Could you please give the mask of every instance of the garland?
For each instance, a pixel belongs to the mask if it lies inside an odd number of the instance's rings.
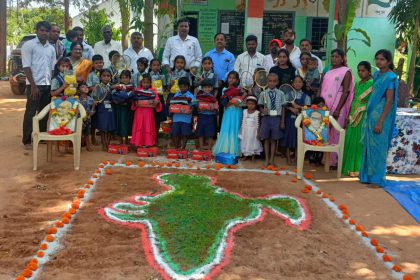
[[[327,143],[323,137],[322,136],[322,132],[325,128],[329,126],[329,112],[325,106],[321,108],[313,104],[310,108],[314,110],[321,110],[325,111],[325,114],[322,120],[321,126],[319,128],[315,129],[311,126],[311,121],[307,114],[306,110],[309,108],[305,105],[302,112],[303,118],[303,124],[307,129],[309,131],[316,136],[316,140],[308,141],[312,145],[323,145]]]

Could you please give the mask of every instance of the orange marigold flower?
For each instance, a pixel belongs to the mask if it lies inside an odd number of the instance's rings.
[[[111,166],[115,165],[115,162],[113,161],[108,162],[111,164],[109,165],[113,165]]]
[[[53,227],[51,228],[49,228],[47,232],[47,234],[56,234],[57,232],[57,228]]]
[[[349,222],[349,224],[354,225],[356,224],[356,221],[352,219],[350,219]]]
[[[362,231],[360,232],[364,231],[364,229],[362,225],[357,225],[355,229],[358,231]]]
[[[404,275],[403,278],[403,280],[413,280],[412,276],[408,275]]]
[[[392,268],[393,270],[397,272],[401,272],[402,271],[401,267],[397,266],[399,265],[394,265]]]
[[[77,203],[73,202],[71,205],[71,206],[73,209],[77,209],[81,206]]]
[[[338,209],[343,210],[348,208],[345,206],[346,205],[341,204],[338,206]]]
[[[280,165],[280,170],[285,170],[286,168],[287,167],[281,166]]]
[[[217,163],[215,166],[216,169],[222,169],[224,166],[221,164]]]
[[[376,250],[377,252],[382,254],[383,252],[384,254],[384,249],[382,247],[378,246],[377,245]]]
[[[46,236],[46,241],[49,242],[53,242],[54,241],[54,237],[53,236],[49,234],[49,235]]]
[[[291,181],[292,183],[296,183],[299,181],[295,178],[292,178]]]
[[[303,174],[304,178],[308,179],[312,179],[313,178],[311,174],[309,173],[304,172],[306,173]]]
[[[177,167],[180,167],[180,163],[176,163],[175,166],[175,167],[179,168]]]
[[[188,168],[192,168],[194,166],[192,164],[188,164]]]
[[[164,167],[164,163],[159,163],[159,165],[160,167]]]
[[[323,199],[328,198],[328,194],[324,193],[322,194],[322,198],[325,198]]]
[[[335,198],[331,196],[329,199],[332,203],[333,202],[335,201]]]
[[[348,212],[349,213],[347,209],[343,209],[341,212],[344,214],[347,214],[348,216]]]
[[[347,220],[349,218],[348,215],[344,214],[342,217],[342,219]]]
[[[100,174],[102,172],[99,170],[95,170],[96,175],[97,174]]]
[[[62,217],[62,222],[65,224],[69,224],[70,220],[69,218],[65,217],[63,219]]]
[[[76,213],[76,209],[72,208],[70,209],[69,209],[68,213],[72,215],[74,215]]]
[[[372,239],[370,243],[372,244],[370,245],[377,246],[379,245],[376,239]]]
[[[312,190],[312,186],[310,185],[305,185],[305,188],[311,190]]]
[[[274,167],[275,166],[269,165],[267,167],[268,170],[272,170]]]
[[[304,189],[300,191],[303,193],[308,193],[312,190],[310,190],[306,188],[304,188]]]
[[[38,267],[37,263],[33,262],[31,262],[27,265],[27,269],[29,269],[33,271],[34,271],[38,269]]]
[[[42,243],[40,246],[40,249],[43,250],[47,250],[48,246],[46,243]]]
[[[24,269],[22,273],[22,274],[25,278],[29,278],[32,277],[32,271],[29,269]]]
[[[386,262],[392,262],[392,258],[391,257],[387,255],[383,255],[383,261]]]
[[[92,185],[95,183],[91,180],[88,180],[87,183],[88,185]]]
[[[65,225],[60,221],[57,221],[55,224],[57,227],[61,228]]]
[[[166,165],[169,167],[170,167],[174,164],[172,162],[168,162]]]
[[[42,258],[44,256],[44,252],[40,251],[38,252],[37,253],[37,257]]]
[[[368,238],[368,233],[364,231],[362,232],[362,236]]]
[[[105,165],[101,164],[100,163],[99,168],[103,168],[104,166]]]
[[[127,161],[125,162],[126,166],[131,166],[132,164],[132,162],[131,161]]]
[[[280,174],[280,172],[276,171],[274,174],[277,176],[281,175]]]
[[[62,216],[62,218],[66,218],[70,219],[71,217],[72,216],[68,213],[64,213]]]
[[[207,164],[206,169],[210,169],[211,167],[212,166],[208,165]]]
[[[18,276],[14,279],[17,280],[25,280],[25,277],[22,275]]]
[[[108,165],[108,161],[106,160],[102,160],[102,164],[106,165],[107,163]]]
[[[142,161],[138,162],[138,164],[139,167],[144,167],[145,165],[146,164]]]
[[[316,192],[316,194],[321,194],[322,193],[321,190],[318,189]]]
[[[109,168],[107,168],[105,172],[107,175],[112,175],[112,170]]]
[[[99,177],[97,175],[93,175],[92,178],[96,178],[95,179]]]
[[[84,188],[86,189],[88,189],[92,186],[88,185],[85,185]]]

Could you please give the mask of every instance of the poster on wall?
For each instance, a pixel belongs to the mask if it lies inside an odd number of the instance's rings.
[[[226,48],[235,55],[238,55],[243,52],[244,36],[245,15],[244,12],[236,11],[219,11],[219,31],[226,34],[227,42]],[[224,32],[223,31],[228,31]]]
[[[282,32],[289,28],[294,28],[294,12],[269,12],[264,12],[263,19],[263,26],[262,49],[263,54],[269,53],[268,49],[268,45],[271,40],[275,38],[280,39],[282,38]]]
[[[364,0],[362,17],[371,17],[382,18],[386,18],[392,9],[391,0]]]
[[[264,0],[264,11],[281,11],[294,12],[298,16],[317,16],[318,0]]]

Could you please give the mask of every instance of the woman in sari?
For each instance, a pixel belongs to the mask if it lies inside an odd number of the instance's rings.
[[[79,82],[86,82],[89,74],[91,72],[92,66],[92,62],[89,60],[82,57],[83,50],[83,46],[80,42],[75,42],[71,44],[70,49],[70,54],[69,58],[71,62],[74,71],[75,71],[78,83]]]
[[[374,184],[384,188],[386,182],[385,178],[386,172],[386,162],[396,116],[396,112],[398,101],[398,79],[396,75],[393,71],[392,55],[390,51],[382,49],[375,54],[375,62],[379,70],[374,75],[373,89],[367,106],[366,115],[362,130],[362,142],[363,146],[361,167],[360,172],[360,183]]]
[[[325,101],[327,107],[340,126],[344,128],[346,124],[354,94],[354,78],[350,68],[346,67],[345,53],[340,49],[336,49],[331,52],[331,58],[332,64],[330,70],[324,75],[320,91],[320,95]],[[334,129],[329,129],[329,144],[338,144],[339,140],[339,133]],[[330,159],[331,167],[337,167],[337,153],[331,153]]]
[[[355,85],[355,90],[354,99],[352,103],[346,133],[344,152],[342,175],[358,176],[360,168],[362,155],[362,147],[360,143],[363,122],[366,111],[366,106],[370,97],[373,82],[371,72],[371,67],[370,63],[366,61],[363,61],[359,63],[357,68],[359,76],[361,80]]]

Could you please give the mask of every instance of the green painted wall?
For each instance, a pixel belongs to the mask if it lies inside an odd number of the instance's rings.
[[[357,51],[355,56],[351,51],[347,55],[349,67],[355,71],[356,71],[358,63],[363,60],[370,62],[375,67],[374,55],[378,49],[387,49],[393,51],[395,47],[395,41],[396,35],[395,30],[395,26],[389,22],[387,18],[356,18],[353,24],[353,28],[361,28],[367,32],[371,39],[371,47],[368,47],[360,41],[348,41],[348,45]],[[363,38],[356,33],[351,32],[348,39],[357,38]]]
[[[307,21],[308,17],[304,16],[295,16],[294,29],[296,34],[295,45],[298,45],[301,39],[306,38],[307,36]]]

